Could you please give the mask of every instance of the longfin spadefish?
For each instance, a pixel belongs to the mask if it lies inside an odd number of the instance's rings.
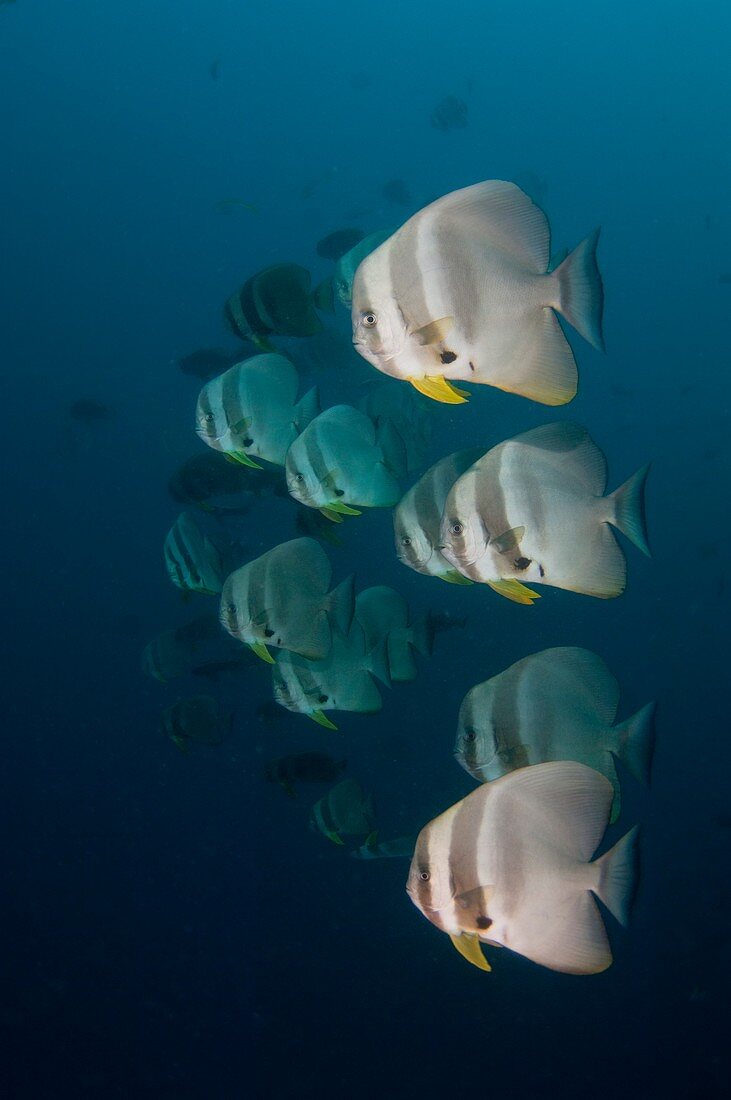
[[[274,664],[275,660],[264,643],[249,643],[249,647],[254,654],[267,663]]]
[[[448,334],[452,329],[454,325],[454,318],[451,316],[446,316],[430,322],[421,327],[410,332],[410,337],[417,343],[423,346],[427,346],[441,342]]]
[[[491,972],[491,968],[481,949],[480,942],[477,936],[467,933],[459,935],[450,935],[450,940],[458,952],[470,963],[480,969],[487,972]]]
[[[514,602],[525,605],[532,605],[534,601],[540,598],[540,594],[533,591],[515,579],[501,579],[494,581],[490,580],[486,582],[492,589],[502,596]]]
[[[329,730],[337,731],[338,727],[325,715],[323,711],[318,709],[307,713],[309,717],[318,724]]]
[[[430,398],[441,403],[453,404],[466,403],[468,399],[468,392],[455,387],[441,375],[407,379],[417,391]]]

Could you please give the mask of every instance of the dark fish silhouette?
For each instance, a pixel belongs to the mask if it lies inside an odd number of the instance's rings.
[[[299,782],[318,783],[335,782],[344,770],[347,764],[346,760],[336,761],[326,754],[315,752],[308,752],[284,756],[269,765],[266,772],[267,781],[278,783],[291,798],[295,796],[294,784]]]
[[[410,206],[413,202],[412,196],[405,182],[401,179],[393,179],[386,182],[383,186],[382,193],[385,198],[396,205]]]
[[[336,261],[364,238],[365,234],[358,228],[344,228],[334,231],[318,241],[316,248],[317,254],[326,259]]]
[[[93,399],[79,399],[72,404],[68,411],[70,417],[88,425],[97,422],[110,419],[112,414],[110,407]]]
[[[213,506],[208,503],[212,497],[247,492],[259,497],[268,494],[287,495],[283,473],[280,469],[252,470],[243,465],[229,463],[225,456],[215,451],[211,450],[190,458],[179,467],[168,482],[168,490],[173,499],[180,503],[194,503],[205,510],[224,512],[232,510]],[[248,509],[248,505],[244,503],[233,510],[236,514],[244,514]]]
[[[459,128],[467,127],[468,106],[464,101],[454,96],[447,96],[436,105],[431,114],[431,126],[444,132]]]
[[[274,350],[267,337],[275,334],[296,337],[307,337],[319,332],[322,326],[314,307],[311,288],[311,275],[304,267],[293,263],[284,263],[263,269],[248,279],[246,283],[228,299],[224,307],[224,317],[234,335],[254,342],[261,351]]]
[[[239,350],[235,353],[227,352],[217,348],[201,348],[177,360],[178,367],[184,373],[206,381],[224,372],[246,355]],[[258,351],[252,343],[250,354],[254,355]]]

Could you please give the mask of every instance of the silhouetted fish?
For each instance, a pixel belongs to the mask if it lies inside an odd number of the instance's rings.
[[[88,425],[100,421],[110,419],[112,414],[110,407],[93,399],[79,399],[72,404],[68,411],[71,418],[79,421]]]

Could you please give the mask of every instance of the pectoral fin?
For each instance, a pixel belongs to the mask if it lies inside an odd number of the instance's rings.
[[[411,338],[417,343],[423,346],[431,345],[441,342],[448,334],[452,329],[454,325],[454,319],[451,315],[434,320],[415,330],[410,333]]]
[[[540,598],[540,594],[533,591],[515,579],[503,579],[495,581],[487,581],[488,585],[499,594],[514,602],[525,605],[532,605],[534,601]]]
[[[323,711],[318,709],[308,713],[308,715],[313,721],[327,729],[337,731],[338,727],[325,715]]]
[[[252,652],[265,662],[271,664],[275,664],[275,659],[273,658],[266,645],[262,643],[249,643],[249,646]]]
[[[448,583],[460,585],[470,585],[474,583],[472,580],[462,575],[456,570],[449,570],[448,572],[439,575],[440,579]]]
[[[451,942],[459,953],[470,963],[483,971],[490,972],[491,968],[481,949],[480,942],[477,936],[467,933],[459,935],[450,935]]]
[[[516,548],[525,534],[525,526],[520,526],[507,531],[503,534],[494,539],[490,539],[490,544],[499,554],[504,554]]]
[[[455,387],[441,375],[434,375],[421,378],[409,378],[408,380],[417,391],[430,398],[441,403],[454,404],[465,403],[468,399],[468,392]]]

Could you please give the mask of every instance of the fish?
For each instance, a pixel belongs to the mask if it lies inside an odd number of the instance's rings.
[[[617,757],[641,783],[648,784],[654,741],[653,719],[655,703],[650,703],[624,722],[614,726],[619,700],[619,686],[602,659],[588,650],[575,647],[557,647],[523,658],[501,673],[469,690],[461,703],[454,749],[455,760],[478,782],[490,782],[516,769],[552,760],[574,760],[602,773],[613,785],[613,799],[610,824],[617,820],[621,809],[620,788],[613,757]]]
[[[311,508],[319,509],[328,519],[341,523],[344,516],[360,515],[360,508],[392,507],[401,495],[398,478],[403,475],[405,460],[403,442],[388,422],[376,428],[368,416],[351,406],[335,404],[314,418],[292,443],[286,456],[285,473],[288,491],[294,499]]]
[[[353,282],[356,271],[363,260],[372,252],[392,235],[392,230],[382,230],[369,235],[338,259],[332,279],[335,297],[346,307],[350,309],[351,303]]]
[[[399,858],[411,859],[414,849],[416,839],[412,836],[402,836],[387,840],[379,841],[377,832],[373,832],[360,847],[351,851],[349,856],[361,860],[373,860]]]
[[[93,399],[78,399],[69,407],[68,414],[71,419],[77,420],[87,425],[111,419],[112,412],[109,406]]]
[[[468,623],[468,617],[458,617],[447,611],[438,612],[430,611],[428,615],[431,632],[434,635],[448,631],[452,629],[462,629],[466,627]]]
[[[552,586],[605,599],[618,597],[626,586],[626,560],[609,526],[614,526],[649,557],[643,493],[649,467],[641,469],[606,497],[607,468],[605,457],[583,427],[566,421],[535,428],[494,447],[458,478],[448,495],[441,524],[441,553],[463,576],[489,585],[498,593],[518,603],[531,604],[540,596],[523,582]]]
[[[346,759],[335,760],[327,754],[318,752],[304,752],[284,756],[271,763],[266,769],[266,779],[271,782],[275,782],[291,797],[295,797],[295,785],[299,783],[331,783],[338,779],[347,766]]]
[[[369,416],[377,428],[388,421],[403,442],[406,474],[423,467],[431,440],[433,424],[431,403],[411,388],[405,387],[396,381],[388,380],[371,388],[358,404],[358,408]]]
[[[438,102],[432,111],[430,118],[432,127],[445,133],[455,129],[467,127],[468,106],[464,101],[452,95],[448,95]]]
[[[579,382],[575,358],[556,316],[558,312],[596,349],[603,350],[602,322],[603,288],[596,257],[599,230],[591,234],[553,271],[549,272],[550,232],[545,214],[513,183],[493,179],[445,195],[417,213],[360,263],[353,280],[351,316],[354,346],[377,370],[409,382],[422,393],[444,403],[462,404],[470,395],[452,383],[459,381],[490,385],[548,405],[563,405],[574,397]]]
[[[182,373],[199,378],[205,381],[222,373],[228,369],[241,359],[240,350],[233,354],[217,348],[200,348],[178,359],[176,364]],[[251,355],[256,352],[256,346],[251,343]]]
[[[362,230],[349,227],[334,231],[317,242],[316,249],[318,256],[336,262],[347,252],[356,246],[365,236]]]
[[[195,416],[196,432],[209,447],[252,469],[262,469],[256,458],[283,467],[288,449],[300,433],[319,412],[318,390],[314,387],[298,400],[299,376],[295,366],[283,355],[267,352],[242,361],[205,385],[199,394]]]
[[[163,683],[176,678],[184,674],[188,666],[189,654],[186,648],[181,645],[177,631],[173,629],[169,629],[162,632],[146,644],[142,652],[141,665],[144,674]]]
[[[413,201],[411,194],[405,182],[401,179],[393,179],[386,182],[383,186],[381,192],[384,197],[391,202],[398,205],[410,206]]]
[[[360,623],[354,619],[347,632],[334,632],[329,654],[323,660],[308,660],[291,651],[280,654],[272,669],[273,696],[279,705],[293,712],[304,714],[326,729],[335,730],[339,727],[324,712],[335,710],[354,713],[376,713],[382,709],[382,697],[373,677],[390,686],[389,655],[387,637],[381,636],[373,646]]]
[[[412,652],[413,648],[424,656],[430,656],[433,648],[433,633],[428,616],[410,625],[408,604],[405,598],[393,588],[386,586],[373,586],[357,594],[355,604],[355,618],[362,627],[365,635],[366,651],[371,652],[385,638],[387,646],[389,677],[392,682],[408,682],[416,679],[417,669]]]
[[[257,214],[259,211],[257,205],[248,201],[237,198],[228,198],[215,201],[214,207],[215,213],[228,215],[244,210],[250,213]]]
[[[266,268],[251,276],[243,286],[228,299],[224,307],[224,318],[234,335],[252,341],[263,351],[274,351],[267,337],[276,334],[297,337],[306,337],[317,333],[322,327],[312,301],[310,273],[299,264],[285,263]]]
[[[306,507],[296,509],[295,526],[298,535],[308,536],[337,547],[342,546],[342,542],[335,532],[332,522],[318,511],[314,511]]]
[[[607,778],[586,765],[571,761],[544,763],[521,769],[483,785],[425,826],[418,836],[406,886],[411,901],[432,924],[447,933],[460,954],[482,970],[492,969],[480,947],[481,942],[508,949],[546,968],[568,974],[594,974],[608,969],[613,959],[603,920],[591,894],[597,896],[622,926],[627,924],[636,873],[636,826],[606,853],[590,863],[607,825],[614,789]]]
[[[221,552],[211,540],[201,529],[191,513],[183,512],[178,517],[166,537],[164,545],[164,559],[169,578],[181,590],[213,595],[220,593],[223,579],[223,564]]]
[[[354,583],[352,575],[329,592],[333,570],[326,555],[316,540],[304,537],[283,543],[231,573],[223,584],[220,608],[220,621],[226,631],[246,644],[267,663],[274,663],[267,646],[285,649],[313,660],[324,659],[330,651],[333,629],[347,635],[354,611]]]
[[[258,497],[269,495],[287,495],[285,482],[280,470],[273,467],[256,469],[228,461],[223,453],[212,450],[186,459],[168,481],[168,492],[173,499],[180,503],[197,505],[206,512],[244,514],[249,508],[249,504],[241,500],[236,508],[223,507],[213,503],[215,497],[242,494]]]
[[[187,752],[191,742],[210,746],[220,746],[231,732],[233,723],[233,714],[222,711],[216,699],[207,695],[196,695],[179,701],[164,711],[161,720],[162,731],[181,751]]]
[[[219,80],[221,64],[221,58],[218,57],[213,59],[209,66],[209,76],[215,81]]]
[[[350,779],[345,779],[331,788],[329,792],[312,807],[310,818],[310,828],[320,833],[337,845],[344,845],[343,836],[367,836],[373,832],[374,814],[373,800],[371,795],[365,795],[357,781]]]
[[[417,572],[456,584],[471,584],[471,580],[461,574],[443,554],[439,548],[441,541],[440,527],[446,499],[456,480],[480,458],[482,453],[480,448],[468,448],[446,456],[427,470],[420,479],[401,499],[393,512],[394,537],[396,554],[400,562]]]
[[[237,674],[251,666],[254,659],[253,654],[249,660],[246,656],[247,650],[241,650],[238,656],[225,659],[205,661],[191,667],[190,674],[216,682],[223,674]]]

